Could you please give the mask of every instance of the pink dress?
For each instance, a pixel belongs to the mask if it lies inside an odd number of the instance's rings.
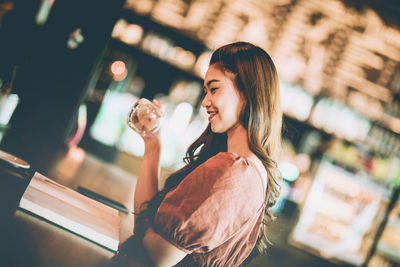
[[[254,164],[244,158],[229,152],[221,152],[202,164],[193,171],[173,190],[169,192],[161,203],[155,217],[155,230],[162,236],[174,245],[189,254],[176,266],[238,266],[246,259],[255,245],[257,239],[264,214],[265,207],[264,203],[266,188],[266,178],[262,176]]]

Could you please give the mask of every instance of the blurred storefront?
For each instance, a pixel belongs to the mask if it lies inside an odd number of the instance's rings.
[[[281,82],[281,100],[285,118],[284,151],[279,166],[282,176],[282,193],[275,210],[279,222],[288,223],[284,242],[280,242],[272,232],[272,238],[281,250],[286,246],[298,249],[333,264],[354,266],[387,267],[398,266],[400,262],[400,201],[399,197],[400,177],[400,16],[400,4],[395,1],[308,0],[126,0],[123,9],[118,15],[109,40],[98,62],[94,65],[81,102],[76,102],[72,122],[81,115],[85,118],[84,129],[79,145],[89,153],[135,173],[143,153],[144,147],[140,137],[126,125],[126,118],[130,108],[140,97],[155,98],[163,104],[165,117],[161,134],[164,147],[161,161],[165,174],[181,166],[183,156],[188,145],[197,138],[208,123],[206,114],[200,107],[202,95],[202,81],[212,49],[226,43],[238,40],[250,41],[266,49],[276,63]],[[69,46],[79,45],[79,32],[75,32]]]

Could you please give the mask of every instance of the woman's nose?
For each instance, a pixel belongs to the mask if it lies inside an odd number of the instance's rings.
[[[202,101],[202,107],[206,107],[210,106],[210,101],[208,96],[208,92],[207,95],[206,93]]]

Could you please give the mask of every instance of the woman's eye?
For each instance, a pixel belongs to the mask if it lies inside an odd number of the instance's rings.
[[[218,88],[210,88],[210,92],[212,93],[216,91]]]

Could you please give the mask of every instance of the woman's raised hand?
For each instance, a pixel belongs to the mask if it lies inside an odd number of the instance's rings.
[[[140,134],[144,141],[145,145],[145,147],[150,149],[152,148],[161,147],[160,129],[156,130],[158,131],[152,132],[144,132],[140,133]],[[155,106],[156,106],[158,115],[161,117],[163,116],[162,108],[162,104],[157,101],[158,100],[153,99],[152,102]]]

